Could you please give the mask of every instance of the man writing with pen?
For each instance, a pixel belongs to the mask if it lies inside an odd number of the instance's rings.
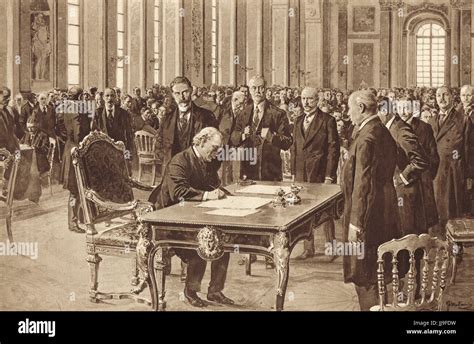
[[[192,146],[174,156],[165,169],[161,184],[152,192],[149,200],[154,203],[156,209],[164,208],[178,203],[182,201],[203,201],[220,199],[225,197],[225,192],[220,186],[221,184],[217,173],[221,163],[217,159],[218,152],[222,145],[222,134],[213,127],[206,127],[194,136]],[[206,303],[197,295],[200,290],[202,280],[206,267],[206,262],[199,257],[195,250],[175,249],[176,254],[183,260],[187,262],[187,273],[184,294],[189,303],[196,307],[205,307]],[[212,262],[211,267],[211,278],[207,295],[208,300],[223,304],[233,304],[234,302],[222,293],[226,278],[229,259],[229,253],[225,253],[221,258]]]

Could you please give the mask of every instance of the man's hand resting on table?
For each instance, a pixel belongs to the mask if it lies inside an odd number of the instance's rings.
[[[216,190],[210,191],[205,193],[205,200],[215,200],[225,198],[225,194],[222,190],[218,189],[214,189]]]

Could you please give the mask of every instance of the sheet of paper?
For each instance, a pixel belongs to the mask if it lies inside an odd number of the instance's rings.
[[[201,207],[223,209],[256,209],[261,207],[271,202],[271,199],[266,198],[254,197],[230,196],[226,197],[226,198],[218,200],[212,200],[203,202],[197,205],[197,207]]]
[[[269,129],[270,128],[262,128],[261,135],[261,136],[264,140],[267,136]]]
[[[257,185],[252,185],[244,187],[243,188],[236,191],[236,193],[250,193],[255,194],[272,195],[276,195],[279,189],[283,189],[285,193],[285,194],[291,192],[291,187],[289,186],[280,187],[280,186],[265,185],[261,185],[255,184]]]
[[[255,213],[258,212],[258,209],[215,209],[204,213],[207,213],[205,214],[224,216],[240,217],[244,217]]]

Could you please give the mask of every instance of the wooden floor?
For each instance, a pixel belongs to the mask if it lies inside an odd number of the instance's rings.
[[[53,197],[43,190],[43,196],[38,204],[27,201],[15,202],[13,233],[16,242],[38,242],[38,257],[35,261],[28,257],[18,256],[0,256],[0,310],[149,310],[146,306],[132,301],[122,300],[93,304],[88,301],[89,267],[85,260],[85,242],[84,235],[70,232],[67,227],[67,192],[55,184]],[[340,257],[331,262],[322,253],[324,249],[324,237],[319,231],[316,238],[321,255],[306,261],[292,260],[290,264],[290,275],[285,306],[286,311],[359,311],[356,294],[352,284],[344,284],[342,277],[342,258]],[[268,311],[274,309],[275,291],[274,271],[266,270],[262,257],[253,265],[253,276],[246,276],[243,267],[237,264],[240,255],[231,255],[225,293],[237,303],[234,307],[226,307],[210,303],[206,310],[223,310]],[[448,287],[446,299],[451,310],[474,309],[474,250],[467,249],[458,273],[458,284]],[[131,265],[128,259],[109,257],[103,257],[99,274],[99,290],[129,291],[130,287]],[[172,263],[172,275],[167,278],[167,290],[166,299],[169,311],[198,310],[184,301],[183,292],[184,284],[179,281],[180,263],[175,256]],[[4,218],[6,209],[0,208],[0,243],[7,241]],[[209,282],[209,267],[202,284],[203,299]],[[301,242],[293,252],[292,257],[299,255],[302,250]],[[337,223],[337,238],[341,237],[341,226]],[[137,198],[146,199],[146,194],[136,194]],[[144,295],[148,297],[148,291],[144,290]]]

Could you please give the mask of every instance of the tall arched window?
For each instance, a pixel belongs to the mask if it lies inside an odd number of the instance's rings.
[[[211,53],[212,67],[212,83],[217,84],[217,48],[218,50],[217,44],[217,40],[218,34],[217,30],[218,22],[218,15],[217,0],[212,0],[212,11],[211,15],[212,21],[211,35],[212,47]]]
[[[67,54],[68,72],[67,76],[68,82],[68,86],[78,85],[81,83],[80,76],[80,8],[80,4],[79,0],[68,0],[67,7],[68,12],[67,31]]]
[[[126,38],[125,40],[126,10],[126,0],[117,0],[117,55],[116,78],[116,86],[123,90],[124,84],[125,64],[128,64],[128,55],[127,57],[125,51]]]
[[[161,33],[160,26],[161,26],[160,19],[160,4],[161,0],[154,0],[154,51],[153,49],[154,55],[154,83],[160,83],[160,65],[159,61],[160,49],[160,37]]]
[[[416,74],[417,86],[421,86],[434,87],[443,85],[445,78],[445,49],[446,37],[445,30],[438,24],[430,22],[420,26],[416,34]]]

